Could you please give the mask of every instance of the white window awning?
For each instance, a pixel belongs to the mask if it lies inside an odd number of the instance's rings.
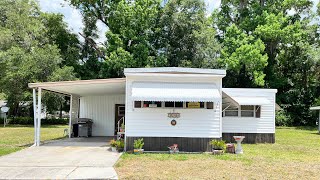
[[[132,100],[137,101],[180,101],[187,102],[185,101],[196,102],[213,102],[216,100],[222,98],[215,84],[195,83],[168,83],[138,82],[134,82],[132,86]]]
[[[258,97],[250,96],[252,97],[244,96],[237,96],[228,94],[225,92],[223,92],[223,102],[224,106],[233,106],[250,105],[262,105],[271,104],[271,102],[265,97]]]

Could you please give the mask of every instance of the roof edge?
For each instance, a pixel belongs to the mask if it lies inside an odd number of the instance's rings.
[[[225,91],[223,90],[228,91],[250,91],[248,92],[253,91],[260,91],[273,93],[277,93],[279,91],[276,89],[260,88],[222,88],[222,91]]]
[[[209,74],[222,75],[226,75],[226,70],[222,69],[210,69],[192,68],[174,67],[159,67],[155,68],[126,68],[124,69],[124,73],[125,75],[129,73],[186,73],[203,74]]]
[[[66,81],[62,81],[48,82],[32,83],[28,83],[28,87],[31,88],[43,87],[54,86],[61,86],[72,85],[89,84],[93,84],[110,83],[125,82],[126,80],[126,78],[111,78],[107,79],[100,79],[84,80]]]

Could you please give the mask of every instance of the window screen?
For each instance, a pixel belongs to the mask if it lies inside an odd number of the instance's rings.
[[[238,116],[238,108],[227,108],[225,111],[225,116]]]
[[[241,117],[254,117],[255,109],[255,107],[250,105],[242,105],[241,108]]]
[[[165,107],[172,107],[179,108],[183,108],[183,102],[165,102]]]
[[[159,101],[144,101],[143,103],[143,107],[146,108],[154,108],[161,107],[161,104],[163,104]]]

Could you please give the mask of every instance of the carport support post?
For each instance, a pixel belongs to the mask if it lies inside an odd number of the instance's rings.
[[[70,139],[71,137],[71,129],[72,115],[72,95],[70,95],[70,105],[69,120],[69,135],[68,133]]]
[[[319,113],[318,126],[318,130],[320,134],[320,110],[318,111]]]
[[[41,103],[42,89],[40,88],[38,88],[38,120],[37,127],[38,125],[37,132],[37,146],[40,146],[40,135],[41,119]]]
[[[34,120],[34,146],[37,146],[37,115],[36,117],[37,112],[36,114],[37,109],[36,106],[37,108],[36,103],[36,90],[34,87],[33,92],[33,104]]]

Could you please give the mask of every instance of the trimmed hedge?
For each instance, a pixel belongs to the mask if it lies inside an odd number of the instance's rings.
[[[34,120],[33,117],[11,117],[13,118],[9,118],[9,124],[13,124],[28,125],[32,125],[34,124]],[[48,119],[41,119],[41,125],[60,125],[58,124],[64,125],[69,123],[69,120],[67,118],[59,119],[52,118]],[[3,125],[3,120],[2,123]]]

